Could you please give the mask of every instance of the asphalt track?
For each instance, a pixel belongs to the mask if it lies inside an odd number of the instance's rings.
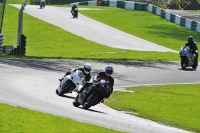
[[[63,75],[66,70],[75,67],[81,67],[86,61],[74,60],[52,60],[30,59],[12,59],[0,58],[0,82],[1,86],[0,93],[0,102],[7,103],[12,105],[25,107],[30,109],[48,113],[58,116],[67,117],[79,121],[117,130],[126,132],[139,133],[186,133],[187,131],[164,125],[148,120],[129,115],[122,112],[116,111],[102,104],[92,107],[88,110],[73,107],[72,102],[74,95],[70,94],[63,97],[60,97],[55,94],[55,90],[59,83],[58,79]],[[158,84],[187,83],[200,83],[200,75],[198,69],[195,71],[188,69],[184,71],[180,69],[180,63],[174,62],[164,63],[142,62],[108,62],[87,61],[93,65],[92,74],[103,70],[106,65],[110,63],[114,67],[115,89],[119,89],[125,86],[139,85]],[[34,7],[38,10],[43,11],[37,7]],[[27,11],[29,6],[25,7]],[[73,20],[71,16],[68,17]],[[47,6],[44,10],[48,9]]]

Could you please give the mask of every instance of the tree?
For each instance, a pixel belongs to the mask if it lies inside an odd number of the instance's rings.
[[[179,9],[183,9],[187,6],[191,4],[191,0],[151,0],[152,4],[157,6],[161,8],[167,8],[169,4],[176,4],[177,8]],[[200,4],[200,0],[193,0],[195,1]]]
[[[168,7],[167,6],[170,1],[170,0],[165,1],[167,0],[152,0],[152,4],[164,9]]]
[[[176,4],[178,8],[179,9],[183,9],[187,6],[191,4],[191,0],[176,0]]]

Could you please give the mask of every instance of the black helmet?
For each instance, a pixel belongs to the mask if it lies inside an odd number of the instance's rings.
[[[194,42],[194,40],[192,36],[189,36],[188,39],[188,43]]]
[[[86,74],[90,73],[91,69],[92,69],[90,64],[88,63],[87,62],[84,66],[84,71]]]
[[[107,76],[111,76],[113,72],[113,67],[110,65],[109,65],[105,67],[105,73]]]

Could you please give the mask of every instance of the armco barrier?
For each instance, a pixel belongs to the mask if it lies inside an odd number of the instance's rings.
[[[152,12],[153,8],[153,4],[152,6],[151,4],[147,6],[147,10],[148,12]]]
[[[170,21],[170,15],[171,17],[170,12],[166,11],[165,11],[165,19],[169,21]]]
[[[110,7],[117,7],[117,1],[110,1],[109,4]]]
[[[177,17],[173,14],[170,14],[170,22],[176,23],[175,22],[175,17]]]
[[[196,31],[197,26],[197,22],[193,21],[191,23],[191,29],[195,31]]]
[[[187,18],[185,22],[185,26],[187,29],[191,29],[191,24],[192,20],[188,19]]]
[[[161,9],[159,8],[155,8],[157,9],[156,12],[157,15],[161,16]]]
[[[130,10],[134,10],[134,8],[135,2],[131,2],[127,1],[126,3],[125,1],[125,9]]]
[[[196,31],[199,32],[200,32],[200,23],[197,23]]]
[[[185,25],[186,19],[182,17],[181,16],[180,25],[184,27],[185,27]]]
[[[13,55],[13,51],[15,47],[13,46],[3,46],[3,51],[4,55],[5,53],[9,55]]]
[[[177,15],[176,15],[175,19],[175,23],[179,25],[180,25],[181,20],[181,16]]]
[[[118,8],[122,8],[125,9],[125,2],[119,1],[117,1],[117,6]]]
[[[141,4],[141,3],[135,3],[135,7],[134,7],[134,10],[143,10],[143,11],[148,9],[145,9],[145,7],[144,4]],[[146,7],[147,8],[147,7]]]
[[[166,12],[163,10],[161,12],[161,17],[165,19]]]
[[[110,2],[112,1],[103,1],[102,4],[102,6],[110,6]]]
[[[157,14],[157,7],[153,6],[152,9],[152,13]]]
[[[142,4],[143,10],[143,11],[147,11],[147,8],[148,4]]]

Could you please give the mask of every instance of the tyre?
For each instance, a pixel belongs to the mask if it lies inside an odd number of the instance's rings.
[[[60,96],[61,96],[66,93],[71,93],[69,92],[75,88],[75,85],[71,83],[73,82],[67,82],[69,81],[65,82],[63,86],[62,85],[62,89],[60,93],[57,94]]]
[[[56,94],[59,94],[58,90],[56,88]]]
[[[186,57],[182,57],[181,60],[181,66],[183,70],[185,70],[187,65]]]
[[[77,107],[81,104],[75,100],[73,100],[73,104],[76,108]]]
[[[198,61],[197,62],[196,60],[192,66],[193,69],[196,69],[198,65]]]
[[[97,95],[93,96],[89,96],[91,97],[87,98],[87,101],[84,103],[83,108],[83,109],[87,109],[96,104],[97,104],[98,100],[99,100],[99,96]],[[93,94],[92,93],[92,95],[93,95]]]

